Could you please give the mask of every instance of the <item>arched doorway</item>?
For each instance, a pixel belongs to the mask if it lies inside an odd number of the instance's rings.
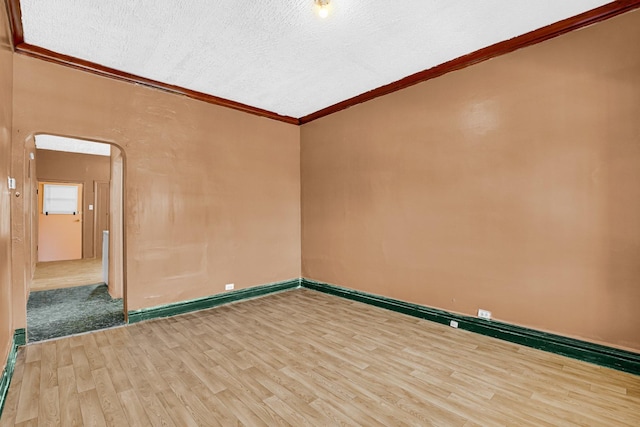
[[[27,306],[27,342],[39,341],[125,324],[127,314],[124,259],[124,176],[125,160],[123,150],[115,144],[43,133],[34,135],[36,149],[30,157],[31,185],[36,191],[29,202],[31,211],[30,221],[32,278],[29,282]]]

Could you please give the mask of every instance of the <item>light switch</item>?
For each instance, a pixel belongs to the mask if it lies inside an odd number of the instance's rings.
[[[88,207],[88,208],[90,211],[93,210],[93,206],[91,203]]]

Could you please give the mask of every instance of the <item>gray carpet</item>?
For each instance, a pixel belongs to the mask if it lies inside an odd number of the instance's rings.
[[[112,299],[104,283],[99,284],[50,290],[31,292],[27,305],[27,335],[28,342],[38,341],[116,326],[124,323],[123,304],[123,299]]]

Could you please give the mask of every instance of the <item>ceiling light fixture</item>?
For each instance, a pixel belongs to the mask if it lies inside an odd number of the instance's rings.
[[[321,18],[325,18],[329,15],[330,1],[331,0],[314,0],[318,8],[318,14]]]

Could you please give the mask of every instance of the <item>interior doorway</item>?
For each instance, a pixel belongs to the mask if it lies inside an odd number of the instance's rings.
[[[37,227],[32,232],[36,237],[36,263],[27,304],[27,341],[34,342],[124,324],[126,317],[124,298],[123,238],[123,156],[119,149],[108,144],[50,135],[35,135],[35,174],[38,182],[37,201]]]

